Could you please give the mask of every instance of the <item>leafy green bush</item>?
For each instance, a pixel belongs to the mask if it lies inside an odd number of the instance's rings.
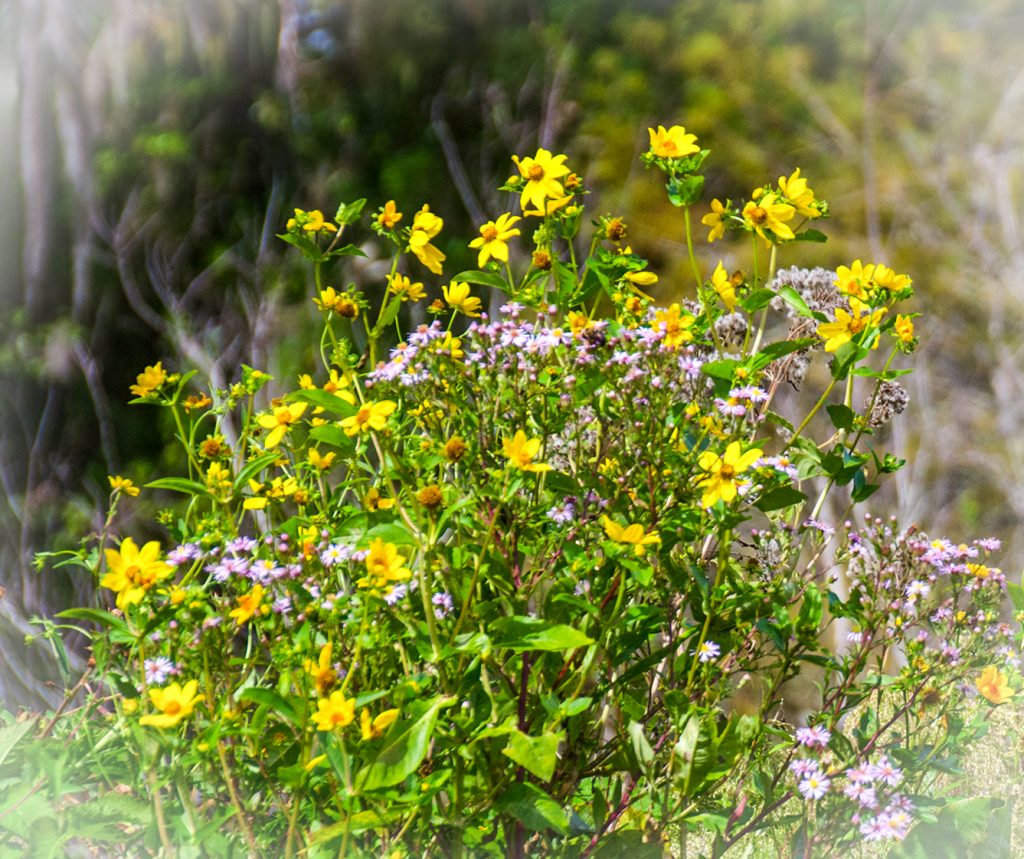
[[[190,393],[194,376],[148,366],[131,390],[139,404],[171,411],[189,473],[147,481],[147,490],[180,493],[187,501],[159,516],[173,547],[113,535],[116,509],[140,491],[129,479],[113,475],[110,516],[102,534],[59,562],[82,565],[114,596],[114,608],[72,608],[62,619],[90,623],[97,680],[77,724],[58,729],[102,775],[86,788],[103,802],[112,792],[149,800],[153,816],[125,815],[119,835],[132,849],[218,856],[230,841],[250,855],[656,855],[700,832],[716,857],[763,829],[785,839],[794,855],[825,855],[862,840],[926,843],[930,827],[950,827],[959,812],[934,794],[934,775],[952,769],[963,747],[983,733],[986,708],[963,709],[966,695],[1005,704],[1017,682],[1010,625],[999,622],[1006,578],[987,561],[998,540],[959,545],[876,519],[828,524],[818,519],[829,493],[863,502],[902,461],[876,447],[880,429],[907,404],[896,367],[916,346],[913,318],[895,311],[913,293],[910,279],[877,262],[806,271],[777,265],[796,242],[826,240],[815,225],[829,214],[798,170],[738,202],[714,200],[702,219],[713,242],[729,229],[751,236],[750,273],[702,272],[692,235],[691,208],[701,200],[706,149],[677,126],[652,129],[644,165],[664,173],[670,201],[681,208],[696,297],[660,307],[647,293],[659,279],[629,247],[623,220],[603,215],[584,228],[584,181],[546,149],[519,159],[505,187],[524,214],[502,213],[472,241],[480,268],[452,276],[428,309],[436,321],[415,326],[408,308],[429,297],[418,271],[443,274],[442,219],[425,205],[410,217],[389,200],[370,221],[394,257],[379,307],[343,282],[345,258],[361,252],[341,236],[359,228],[365,201],[340,206],[334,218],[297,209],[282,235],[313,267],[314,303],[322,315],[321,368],[268,401],[269,376],[246,366],[229,389]],[[813,672],[818,700],[797,726],[781,717],[788,682]],[[806,385],[827,358],[828,378],[803,411],[782,390]],[[0,818],[7,845],[27,845],[32,835]],[[1004,813],[996,800],[966,815]],[[499,312],[485,315],[482,288]]]

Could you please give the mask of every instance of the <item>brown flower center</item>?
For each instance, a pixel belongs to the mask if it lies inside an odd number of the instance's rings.
[[[481,234],[485,242],[492,242],[498,238],[498,230],[492,225],[488,225],[481,229]]]
[[[534,163],[530,168],[528,172],[528,176],[531,181],[539,181],[544,178],[545,174],[544,168],[538,164]]]

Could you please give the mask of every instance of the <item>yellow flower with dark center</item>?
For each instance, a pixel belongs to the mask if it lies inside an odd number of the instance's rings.
[[[337,682],[338,676],[332,666],[331,660],[332,656],[332,646],[329,641],[321,649],[317,661],[305,660],[303,664],[305,671],[313,678],[318,694],[322,697],[327,695]]]
[[[540,147],[535,156],[522,158],[513,155],[513,160],[526,184],[521,193],[520,204],[525,214],[549,214],[566,203],[572,196],[566,194],[561,179],[570,173],[569,169],[564,163],[567,157],[563,154],[555,155]],[[546,201],[558,203],[553,209],[549,210]],[[533,211],[527,211],[532,203]]]
[[[160,728],[174,727],[184,719],[192,715],[195,705],[204,700],[205,695],[195,695],[199,683],[195,680],[190,680],[182,687],[177,681],[163,688],[148,689],[150,701],[161,712],[144,716],[139,721],[139,725],[148,725]]]
[[[426,267],[434,274],[442,274],[442,264],[447,256],[430,242],[441,230],[443,226],[443,219],[430,212],[428,205],[424,205],[420,211],[415,214],[409,238],[409,248]]]
[[[695,143],[697,136],[687,133],[684,127],[676,125],[666,130],[664,126],[659,125],[657,129],[648,128],[650,144],[650,150],[655,156],[672,159],[681,158],[701,151]]]
[[[312,467],[319,471],[327,471],[333,467],[337,454],[334,452],[329,452],[325,454],[321,454],[317,448],[309,448],[307,456],[307,460]]]
[[[777,195],[773,193],[765,193],[756,201],[750,201],[745,205],[742,214],[746,224],[767,242],[772,242],[765,231],[770,231],[776,240],[790,240],[794,238],[793,230],[785,223],[794,217],[796,210],[792,205],[780,202]]]
[[[815,197],[813,192],[808,186],[807,179],[800,176],[800,168],[798,168],[788,177],[780,177],[778,184],[782,194],[794,207],[798,214],[811,219],[820,217],[821,213],[818,209],[814,207]]]
[[[712,199],[711,206],[712,211],[702,217],[702,224],[711,227],[708,239],[709,243],[721,238],[724,234],[726,226],[725,219],[728,213],[728,209],[717,199]]]
[[[535,472],[542,472],[552,470],[551,466],[546,464],[532,462],[540,451],[542,440],[538,438],[528,438],[523,430],[518,430],[511,439],[503,438],[503,455],[509,460],[509,464],[522,471]]]
[[[237,598],[237,607],[229,613],[229,617],[235,620],[238,626],[242,626],[250,620],[256,613],[261,611],[264,589],[261,585],[255,584],[250,592]]]
[[[388,200],[379,212],[377,216],[377,222],[384,230],[393,230],[398,223],[403,217],[402,213],[397,211],[396,202],[393,200]]]
[[[478,267],[483,268],[491,258],[507,263],[509,258],[508,239],[521,234],[519,229],[512,226],[522,218],[509,213],[502,215],[495,221],[485,223],[480,229],[480,236],[469,243],[469,248],[479,248],[478,261]]]
[[[824,347],[826,352],[835,352],[843,345],[868,328],[877,326],[887,309],[880,308],[873,311],[865,304],[852,296],[849,300],[851,313],[841,308],[835,308],[836,319],[832,322],[819,324],[816,333],[826,341]],[[877,348],[877,339],[872,348]]]
[[[137,380],[135,385],[130,386],[130,392],[137,397],[145,397],[150,395],[164,384],[167,380],[167,374],[162,367],[162,362],[157,362],[155,365],[146,367],[143,372],[137,376]]]
[[[443,496],[439,486],[433,484],[425,487],[416,493],[416,498],[419,503],[428,509],[435,509],[443,505]]]
[[[397,273],[388,277],[388,291],[400,298],[401,302],[411,301],[413,302],[418,301],[424,297],[424,285],[420,282],[411,282],[410,278]]]
[[[440,340],[434,342],[436,351],[441,354],[447,354],[454,360],[461,360],[465,354],[462,348],[462,339],[453,336],[450,331],[446,331],[444,337]]]
[[[754,448],[742,454],[739,441],[733,441],[728,446],[724,454],[720,456],[712,451],[703,452],[698,460],[699,467],[707,474],[696,484],[703,489],[702,505],[706,508],[713,506],[720,499],[728,504],[738,495],[738,488],[746,482],[737,478],[762,456],[763,450]]]
[[[912,318],[899,314],[896,318],[894,329],[900,342],[908,344],[913,343],[915,337],[914,330],[914,323]]]
[[[129,496],[136,497],[140,494],[140,488],[134,485],[132,481],[119,475],[113,476],[108,475],[108,479],[112,492],[119,492]]]
[[[360,714],[360,724],[362,740],[367,741],[381,737],[389,726],[397,719],[399,712],[397,708],[383,711],[375,717],[371,717],[369,710],[364,708]]]
[[[663,331],[665,335],[663,341],[667,349],[674,350],[693,339],[693,335],[690,330],[696,319],[690,314],[682,312],[679,303],[674,303],[666,310],[655,310],[655,327]]]
[[[481,299],[470,295],[470,285],[464,282],[448,284],[442,288],[444,299],[450,308],[462,313],[468,317],[480,317]]]
[[[976,679],[976,687],[979,694],[994,705],[1000,705],[1008,702],[1014,694],[1008,683],[1006,676],[1001,673],[996,665],[990,665],[983,669],[982,674]]]
[[[386,426],[388,416],[394,412],[397,407],[395,402],[388,400],[373,402],[366,402],[361,405],[355,415],[343,419],[340,424],[346,435],[353,436],[366,432],[383,430]]]
[[[188,396],[181,404],[187,413],[198,409],[202,409],[212,404],[212,398],[204,393],[199,393],[201,394]]]
[[[602,518],[602,523],[606,534],[612,541],[633,546],[635,554],[640,555],[644,554],[644,546],[660,543],[660,537],[656,531],[646,532],[641,524],[633,523],[624,527],[615,522],[605,514]]]
[[[375,538],[370,544],[365,561],[367,575],[357,582],[357,586],[386,594],[391,591],[393,584],[407,580],[411,577],[411,571],[404,566],[405,559],[399,554],[396,545],[384,542],[381,538]]]
[[[552,259],[550,254],[547,250],[539,249],[532,252],[531,265],[535,268],[546,271],[552,267]]]
[[[350,405],[354,405],[356,400],[351,391],[347,390],[351,385],[350,377],[346,374],[335,369],[330,370],[328,379],[323,386],[323,390],[327,393],[332,394]]]
[[[734,311],[737,303],[735,285],[723,265],[721,261],[719,261],[712,275],[712,285],[719,297],[731,314]]]
[[[300,403],[288,405],[282,405],[274,408],[272,414],[260,416],[257,421],[262,428],[271,430],[265,441],[265,448],[269,450],[275,447],[280,443],[288,429],[301,418],[307,407],[307,403]]]
[[[862,301],[868,300],[875,287],[873,280],[876,268],[874,264],[863,265],[858,258],[849,266],[839,266],[836,271],[837,278],[834,283],[840,293],[857,298]]]
[[[231,454],[231,448],[225,442],[224,436],[218,434],[206,437],[199,445],[199,453],[202,458],[209,459],[213,459]]]
[[[593,325],[592,321],[586,314],[575,311],[568,311],[567,320],[570,330],[576,338]]]
[[[442,456],[449,462],[457,462],[462,459],[468,449],[464,439],[457,435],[451,437],[444,445],[442,449]]]
[[[346,699],[341,689],[331,693],[328,698],[317,701],[318,710],[313,715],[313,719],[316,723],[318,731],[330,731],[348,726],[355,720],[355,699]]]
[[[168,564],[160,560],[160,544],[156,541],[147,542],[140,550],[131,537],[127,537],[121,543],[118,549],[106,549],[105,554],[108,570],[101,580],[99,585],[110,589],[117,593],[116,606],[123,611],[127,605],[139,604],[147,591],[160,581],[173,575],[174,569]]]
[[[298,227],[304,231],[313,233],[324,232],[330,233],[337,232],[337,226],[325,220],[323,213],[319,210],[306,211],[296,208],[294,212],[294,217],[289,219],[286,224],[286,229],[290,231]]]

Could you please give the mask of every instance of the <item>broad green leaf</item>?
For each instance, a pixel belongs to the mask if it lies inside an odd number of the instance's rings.
[[[807,229],[795,234],[794,241],[801,241],[819,243],[825,243],[828,239],[827,235],[820,231],[815,229]]]
[[[773,290],[765,288],[761,288],[754,291],[739,303],[742,308],[749,313],[753,313],[761,309],[777,296]]]
[[[600,845],[593,855],[597,859],[648,859],[661,859],[665,855],[663,847],[657,837],[652,837],[645,841],[641,831],[633,829],[617,829],[608,836],[601,839]]]
[[[735,370],[740,362],[730,359],[725,359],[706,363],[701,366],[701,372],[710,377],[725,380],[731,382],[734,376]]]
[[[90,621],[106,628],[121,631],[128,636],[129,630],[125,622],[121,619],[104,610],[85,607],[64,610],[55,616],[59,618]]]
[[[412,719],[395,723],[385,737],[384,744],[372,762],[357,774],[355,782],[358,789],[368,791],[399,784],[418,768],[426,756],[431,736],[440,710],[453,704],[456,700],[451,697],[438,697],[431,700],[421,714]]]
[[[628,727],[628,731],[630,738],[633,752],[639,765],[646,770],[648,766],[654,759],[654,752],[644,733],[643,725],[635,721],[631,721]]]
[[[847,430],[853,430],[856,417],[856,413],[850,408],[843,404],[830,404],[826,408],[834,426],[838,429]]]
[[[811,318],[813,314],[803,298],[794,288],[788,285],[784,285],[778,289],[778,295],[800,315],[806,317]]]
[[[770,490],[762,495],[753,505],[765,513],[790,507],[796,504],[801,504],[807,500],[807,495],[790,486],[783,486]]]
[[[169,477],[167,478],[161,478],[144,484],[146,488],[163,489],[180,492],[191,495],[204,496],[209,496],[210,494],[208,489],[204,484],[183,478]]]
[[[543,781],[550,781],[553,776],[557,762],[557,750],[559,745],[565,738],[565,732],[553,733],[549,732],[537,737],[531,736],[515,729],[509,734],[507,746],[502,750],[505,755]]]
[[[0,728],[0,764],[2,764],[12,750],[23,736],[31,730],[34,725],[34,721],[29,720],[9,725]]]
[[[326,411],[346,417],[358,412],[358,407],[350,403],[333,393],[319,389],[304,389],[296,391],[289,395],[288,400],[293,401],[306,402],[322,408]]]
[[[377,538],[381,538],[384,542],[402,545],[416,545],[416,540],[405,527],[397,522],[385,522],[374,526],[365,533],[364,540],[367,544]]]
[[[569,833],[569,823],[567,815],[561,806],[545,792],[530,782],[520,782],[512,785],[495,803],[497,809],[511,815],[529,830],[539,832],[553,829],[564,836]]]
[[[495,647],[511,649],[516,652],[535,650],[544,651],[559,651],[581,647],[592,644],[593,640],[581,632],[567,625],[553,624],[540,619],[521,616],[501,618],[493,622],[491,631]]]
[[[501,276],[492,272],[487,272],[476,270],[470,270],[459,273],[450,280],[453,283],[465,282],[480,285],[488,286],[502,291],[507,292],[509,288],[508,282]]]
[[[275,451],[267,454],[264,454],[249,462],[241,469],[235,477],[233,483],[233,491],[237,492],[248,484],[249,479],[252,478],[261,471],[275,462],[280,458],[280,454]]]
[[[367,201],[364,197],[349,203],[340,203],[334,219],[338,225],[350,225],[358,220]]]
[[[889,855],[893,859],[1008,859],[1011,855],[1011,806],[1005,799],[993,797],[979,797],[951,802],[939,811],[934,822],[920,822],[912,829],[905,840],[897,844]]]
[[[298,724],[298,717],[294,708],[285,698],[275,691],[268,689],[256,687],[248,687],[235,697],[238,702],[251,702],[267,707],[293,724]]]

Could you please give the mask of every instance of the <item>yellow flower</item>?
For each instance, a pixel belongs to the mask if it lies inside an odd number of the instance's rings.
[[[383,497],[376,487],[371,487],[364,499],[364,504],[366,508],[372,511],[389,509],[395,505],[394,499]]]
[[[708,239],[709,243],[721,238],[724,234],[726,226],[725,220],[728,210],[718,199],[713,199],[711,203],[712,212],[702,217],[702,224],[711,227]]]
[[[108,476],[108,480],[110,484],[112,492],[121,492],[126,495],[134,497],[140,495],[140,489],[134,485],[132,481],[119,475],[113,476]]]
[[[895,323],[895,331],[900,342],[908,344],[913,343],[914,339],[914,326],[913,319],[908,316],[898,314]]]
[[[157,541],[147,542],[140,550],[131,537],[126,537],[117,549],[106,549],[105,554],[108,570],[99,584],[117,593],[116,604],[118,608],[124,610],[127,605],[139,604],[147,591],[160,581],[172,575],[174,568],[159,559],[160,547]]]
[[[311,300],[323,313],[332,311],[344,318],[353,319],[357,317],[359,312],[359,304],[349,292],[336,292],[333,287],[328,287],[320,291],[319,295]]]
[[[667,130],[659,125],[657,129],[648,128],[651,152],[656,156],[673,159],[680,158],[700,151],[699,147],[695,145],[696,135],[687,133],[684,127],[676,125]]]
[[[800,176],[800,168],[798,168],[788,177],[780,177],[778,184],[783,196],[794,206],[798,214],[811,219],[819,217],[821,212],[813,206],[815,199],[813,191],[808,187],[807,179]]]
[[[636,272],[627,272],[624,276],[627,281],[634,286],[649,286],[658,282],[658,277],[655,273],[647,271],[640,271]]]
[[[555,155],[540,147],[535,156],[522,158],[512,156],[522,178],[527,180],[521,195],[520,203],[525,214],[550,214],[545,201],[557,202],[556,209],[565,204],[572,195],[566,196],[564,187],[559,180],[569,174],[569,168],[564,165],[567,156],[563,154]],[[527,211],[532,202],[535,211]]]
[[[143,373],[139,374],[135,385],[130,386],[130,392],[137,397],[145,397],[151,394],[165,383],[168,377],[162,366],[162,362],[158,362],[155,365],[146,367]]]
[[[462,459],[468,449],[464,439],[456,435],[447,440],[442,449],[442,455],[448,462],[455,463]]]
[[[364,708],[360,714],[362,740],[367,741],[381,737],[389,726],[396,720],[399,714],[399,709],[385,710],[375,717],[371,717],[369,710]]]
[[[339,679],[331,664],[332,646],[329,641],[321,648],[317,663],[307,659],[303,662],[304,670],[313,677],[319,696],[326,696]]]
[[[237,607],[229,613],[229,617],[235,620],[238,626],[241,626],[248,622],[256,613],[261,611],[264,589],[261,585],[256,584],[249,593],[243,595],[237,598]]]
[[[205,695],[195,695],[199,683],[195,680],[189,680],[183,687],[176,681],[166,687],[150,689],[148,691],[151,703],[159,710],[159,714],[143,716],[139,721],[139,725],[149,725],[159,728],[175,727],[179,722],[191,715],[196,704],[205,699]]]
[[[785,222],[791,220],[796,212],[795,208],[788,204],[779,202],[777,194],[769,193],[763,195],[756,201],[751,201],[746,204],[742,212],[745,223],[767,242],[771,242],[765,231],[770,230],[775,239],[784,240],[794,239],[794,234],[789,226]]]
[[[205,484],[212,494],[220,498],[226,498],[230,496],[232,489],[232,479],[231,474],[228,468],[218,462],[213,462],[210,465],[205,476]]]
[[[461,348],[462,342],[461,338],[453,336],[450,331],[446,331],[444,338],[438,341],[434,341],[436,350],[439,354],[448,354],[453,360],[461,360],[464,356],[464,350]]]
[[[305,211],[297,208],[294,211],[294,217],[289,219],[286,224],[286,229],[290,231],[297,227],[306,232],[336,232],[338,228],[332,223],[325,221],[324,216],[320,210]]]
[[[424,297],[424,285],[420,282],[411,282],[409,278],[398,273],[388,277],[388,290],[393,294],[399,297],[402,302],[411,301],[417,301]]]
[[[377,216],[377,222],[384,230],[392,230],[403,217],[402,213],[397,211],[395,200],[388,200],[379,212]]]
[[[405,560],[399,553],[396,545],[384,542],[381,538],[375,538],[370,544],[365,561],[368,574],[357,582],[357,586],[368,588],[385,593],[390,591],[393,583],[408,580],[411,576],[411,571],[403,565]]]
[[[307,403],[295,403],[290,405],[282,405],[274,408],[272,414],[259,416],[257,423],[263,428],[271,430],[265,441],[265,448],[269,450],[277,446],[283,438],[289,427],[300,419],[307,407]]]
[[[509,214],[502,214],[496,221],[485,223],[480,229],[480,237],[468,243],[470,248],[480,248],[478,259],[478,267],[482,269],[491,258],[507,263],[509,258],[508,241],[512,237],[520,235],[522,231],[512,226],[522,218]]]
[[[699,466],[707,475],[697,483],[703,490],[702,505],[706,508],[712,506],[720,499],[727,503],[731,502],[738,494],[738,487],[746,481],[736,480],[739,475],[750,467],[763,453],[761,449],[753,449],[741,454],[739,441],[732,441],[721,457],[712,451],[704,451],[699,460]]]
[[[735,289],[735,285],[730,278],[721,261],[719,261],[712,275],[712,285],[719,297],[730,313],[734,311],[737,303]]]
[[[666,310],[655,310],[655,327],[665,332],[663,341],[666,348],[673,350],[694,338],[690,329],[696,320],[692,315],[682,313],[679,303],[674,303]]]
[[[346,374],[335,369],[331,369],[328,380],[323,386],[323,390],[327,393],[332,394],[351,405],[355,405],[355,397],[350,391],[346,390],[351,384],[350,377]]]
[[[882,308],[873,311],[865,304],[856,298],[852,296],[849,300],[852,313],[848,312],[841,308],[836,308],[836,321],[818,324],[817,334],[825,340],[824,350],[828,352],[835,352],[843,345],[851,340],[867,328],[877,326],[886,309]],[[877,348],[877,339],[873,348]]]
[[[905,274],[898,274],[892,269],[882,264],[876,264],[874,274],[874,281],[878,286],[894,292],[897,292],[911,285],[911,278]]]
[[[477,297],[471,296],[469,283],[451,283],[442,289],[445,301],[452,309],[460,312],[469,317],[479,317],[480,313],[481,300]]]
[[[523,430],[518,430],[511,439],[507,438],[503,439],[503,454],[509,461],[510,465],[522,471],[537,472],[551,471],[551,466],[543,463],[534,463],[533,459],[538,455],[541,445],[541,438],[528,439]]]
[[[645,532],[642,525],[635,523],[630,524],[625,527],[621,526],[606,515],[602,517],[602,522],[606,535],[614,542],[633,545],[635,554],[642,555],[644,551],[643,546],[660,543],[660,538],[656,531]]]
[[[319,471],[327,471],[333,466],[336,456],[336,452],[329,452],[325,454],[321,454],[317,448],[309,448],[307,456],[307,460],[312,467]]]
[[[347,436],[354,436],[362,432],[378,431],[383,430],[386,426],[388,416],[396,410],[398,404],[389,400],[363,403],[355,415],[343,419],[340,424]]]
[[[317,724],[317,729],[321,731],[328,731],[345,727],[354,721],[355,713],[355,701],[351,699],[346,699],[342,690],[331,692],[330,698],[318,700],[318,712],[313,714],[313,719]]]
[[[976,680],[977,691],[987,700],[994,705],[1000,705],[1009,701],[1014,694],[1005,677],[994,664],[983,669],[982,673]]]
[[[441,230],[443,226],[443,219],[430,212],[428,205],[424,205],[420,211],[415,214],[409,238],[409,248],[415,254],[422,264],[435,274],[442,274],[442,263],[447,257],[430,242]]]
[[[842,293],[864,301],[868,299],[875,286],[873,282],[876,266],[873,264],[863,265],[859,259],[853,262],[850,267],[844,266],[839,266],[836,271],[837,278],[834,283],[838,290]]]

